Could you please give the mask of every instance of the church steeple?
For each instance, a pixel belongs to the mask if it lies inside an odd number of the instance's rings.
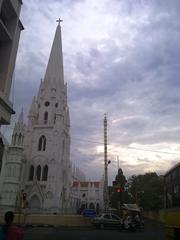
[[[37,109],[36,98],[34,95],[32,102],[29,112],[28,116],[29,122],[28,120],[29,124],[30,125],[31,125],[35,123],[35,120],[37,116]]]
[[[52,47],[46,71],[44,81],[52,82],[56,81],[56,82],[61,84],[64,85],[64,79],[63,62],[62,45],[61,34],[61,30],[60,21],[62,21],[63,20],[58,20],[59,23],[56,29],[56,31]]]
[[[29,114],[29,118],[31,125],[38,124],[42,124],[47,126],[50,125],[55,125],[59,124],[63,126],[64,123],[69,130],[70,123],[69,116],[66,116],[67,102],[67,84],[64,83],[63,59],[62,49],[61,28],[60,23],[62,20],[58,19],[58,25],[56,29],[54,40],[52,46],[48,63],[45,75],[44,80],[41,81],[37,97],[33,102]],[[65,121],[67,118],[67,124]]]
[[[24,119],[23,114],[23,110],[22,108],[20,115],[19,116],[18,123],[21,128],[25,127],[24,126]]]
[[[35,116],[36,114],[36,97],[34,96],[33,98],[29,112],[29,116]]]
[[[15,125],[14,128],[12,137],[11,146],[22,146],[23,144],[24,136],[25,126],[23,116],[23,108],[19,116],[18,121]]]

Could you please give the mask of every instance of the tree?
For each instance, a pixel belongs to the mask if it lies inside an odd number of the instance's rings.
[[[162,208],[163,204],[163,179],[154,172],[146,173],[143,175],[135,175],[131,176],[128,180],[128,191],[131,197],[131,202],[135,202],[146,210],[157,210],[161,208]]]

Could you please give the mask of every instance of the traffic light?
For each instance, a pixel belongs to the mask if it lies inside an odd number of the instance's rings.
[[[115,191],[117,192],[115,193],[119,193],[124,192],[121,190],[123,189],[119,187],[116,187]]]

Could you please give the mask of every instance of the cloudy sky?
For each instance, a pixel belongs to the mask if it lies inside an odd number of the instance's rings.
[[[56,21],[59,17],[63,19],[62,28],[65,79],[68,84],[68,95],[71,118],[71,135],[72,139],[71,152],[71,158],[86,174],[88,179],[100,179],[103,172],[103,123],[104,113],[107,113],[108,123],[108,156],[111,161],[109,168],[109,183],[117,172],[117,158],[119,158],[120,165],[126,176],[152,171],[157,171],[160,175],[180,159],[180,87],[180,0],[174,0],[71,0],[24,0],[21,15],[21,19],[25,28],[21,36],[15,74],[14,95],[14,108],[18,114],[23,106],[26,116],[33,97],[37,92],[40,80],[44,75],[56,27]],[[12,119],[12,126],[16,119],[16,115]]]

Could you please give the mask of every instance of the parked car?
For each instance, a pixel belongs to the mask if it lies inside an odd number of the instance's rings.
[[[85,217],[90,218],[95,218],[96,217],[96,213],[94,209],[85,209],[82,211],[82,215]]]
[[[98,229],[111,228],[119,228],[117,229],[121,230],[123,226],[123,220],[118,216],[114,214],[110,213],[102,213],[102,214],[97,217],[96,217],[92,220],[92,224]]]

